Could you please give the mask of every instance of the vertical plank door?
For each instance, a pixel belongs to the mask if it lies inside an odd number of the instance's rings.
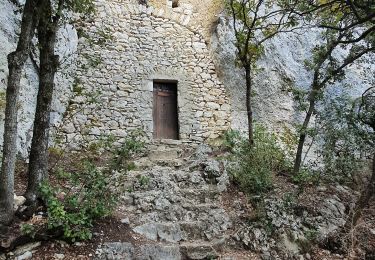
[[[159,139],[178,139],[178,125],[177,102],[177,85],[174,83],[158,83],[154,82],[154,104],[153,109],[154,131],[154,138]]]

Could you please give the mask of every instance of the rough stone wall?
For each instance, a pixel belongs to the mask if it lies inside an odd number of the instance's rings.
[[[151,6],[158,8],[162,8],[168,5],[173,7],[173,12],[190,15],[191,19],[190,24],[200,28],[201,31],[207,42],[211,41],[210,40],[211,34],[216,24],[218,18],[218,14],[223,10],[224,6],[224,1],[220,0],[149,0],[148,3]],[[174,2],[175,6],[173,6]]]
[[[230,103],[224,87],[218,79],[208,50],[203,37],[196,28],[189,27],[190,15],[177,13],[170,8],[156,9],[123,1],[109,1],[101,0],[96,2],[97,14],[93,19],[87,20],[82,29],[85,36],[80,39],[78,64],[75,96],[72,100],[62,125],[63,142],[77,145],[90,139],[103,135],[113,135],[123,139],[132,130],[143,130],[148,140],[152,140],[153,124],[152,112],[153,108],[153,80],[177,80],[179,131],[180,139],[184,142],[199,142],[216,138],[230,126]],[[94,95],[95,101],[90,103]]]

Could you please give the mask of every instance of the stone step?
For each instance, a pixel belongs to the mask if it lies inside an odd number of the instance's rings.
[[[143,206],[148,205],[148,210],[142,211],[145,212],[153,211],[157,210],[162,211],[168,210],[173,211],[173,210],[184,211],[188,211],[197,212],[202,214],[213,209],[219,209],[220,207],[219,205],[211,202],[205,203],[197,203],[197,201],[187,200],[178,200],[174,203],[166,199],[161,198],[161,199],[154,200],[152,198],[141,196],[145,194],[140,194],[134,200],[135,206]],[[176,205],[178,207],[172,207]]]
[[[189,259],[193,260],[208,259],[220,259],[241,260],[237,257],[231,257],[225,256],[225,258],[222,257],[221,252],[225,243],[225,239],[221,239],[209,242],[205,241],[183,242],[179,244],[171,243],[144,243],[137,245],[127,242],[106,242],[100,245],[96,250],[94,259],[99,260],[129,259],[134,260],[148,259],[159,260],[174,260]]]
[[[216,239],[212,241],[206,242],[208,241],[197,240],[193,242],[184,242],[180,243],[180,251],[182,256],[186,259],[192,259],[196,260],[203,259],[215,259],[219,257],[220,257],[220,253],[224,246],[226,241],[226,238],[222,238],[220,239]]]
[[[147,222],[143,224],[133,227],[133,231],[143,236],[148,239],[155,241],[163,241],[173,243],[177,243],[181,241],[193,241],[197,240],[208,241],[221,239],[227,229],[226,225],[223,229],[218,225],[215,226],[211,223],[204,221],[191,221],[169,222],[157,222]]]
[[[156,192],[153,190],[138,190],[132,191],[125,193],[125,196],[131,196],[136,200],[140,199],[143,200],[147,200],[146,198],[154,199],[156,201],[163,197],[169,200],[169,204],[178,204],[186,202],[187,203],[191,203],[195,205],[198,204],[211,203],[217,200],[220,195],[220,193],[214,185],[202,187],[196,189],[190,188],[181,188],[183,189],[176,188],[173,193],[173,198],[170,197],[169,189],[167,192],[160,191]]]
[[[186,202],[188,203],[184,203],[181,205],[185,210],[197,212],[206,212],[207,210],[216,209],[220,208],[221,207],[217,204],[213,203],[201,203],[197,204],[193,201],[192,203]]]
[[[183,155],[183,149],[181,148],[173,148],[162,146],[160,146],[156,148],[158,149],[152,150],[150,150],[148,154],[148,158],[152,161],[169,160],[171,160],[179,158]]]
[[[227,222],[228,222],[227,217],[221,209],[206,210],[205,212],[189,211],[183,209],[179,206],[170,210],[166,210],[143,212],[139,213],[136,207],[129,207],[127,215],[131,216],[131,221],[132,225],[138,225],[143,223],[152,222],[183,222],[202,221],[207,223],[212,224],[212,222],[218,222],[214,224],[218,226]],[[225,229],[226,224],[223,228],[219,229]]]
[[[180,194],[187,200],[202,203],[211,203],[216,200],[217,200],[220,195],[220,193],[217,188],[216,185],[209,185],[208,188],[192,189],[194,188],[184,188],[180,190]]]
[[[223,237],[226,231],[230,227],[225,224],[221,225],[217,223],[213,223],[207,220],[203,219],[202,220],[192,221],[182,221],[178,222],[180,228],[184,235],[183,236],[185,241],[200,240],[207,241],[216,240]]]
[[[182,189],[186,189],[190,188],[197,189],[206,189],[210,187],[214,189],[217,186],[204,179],[202,175],[199,171],[189,172],[180,170],[176,170],[169,167],[162,167],[156,166],[153,170],[141,171],[130,171],[127,175],[124,184],[126,188],[130,188],[134,191],[150,191],[155,190],[162,191],[160,190]]]
[[[176,159],[171,159],[167,160],[163,159],[152,160],[152,161],[155,165],[162,166],[170,167],[179,168],[183,167],[186,163],[186,160],[178,158]]]
[[[173,243],[177,243],[182,240],[187,238],[182,237],[184,236],[179,224],[170,222],[162,223],[164,222],[150,222],[134,227],[133,230],[134,232],[139,234],[150,240],[157,241],[169,242]]]
[[[182,259],[179,246],[176,244],[165,244],[147,243],[139,245],[135,245],[131,243],[125,242],[106,242],[99,246],[96,250],[94,260],[118,260],[122,259],[127,260],[143,260],[147,259],[160,260],[180,260]]]

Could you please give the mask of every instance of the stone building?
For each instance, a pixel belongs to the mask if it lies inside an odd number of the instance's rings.
[[[190,26],[191,12],[187,10],[176,13],[170,5],[158,9],[137,4],[132,4],[127,1],[109,1],[101,0],[96,2],[96,15],[86,20],[79,31],[81,37],[78,46],[78,60],[72,100],[61,124],[65,141],[76,144],[89,138],[96,138],[102,135],[111,135],[122,138],[134,130],[142,131],[149,141],[155,139],[177,139],[185,143],[197,143],[217,138],[230,127],[230,100],[224,87],[217,76],[213,62],[203,36],[197,28]]]

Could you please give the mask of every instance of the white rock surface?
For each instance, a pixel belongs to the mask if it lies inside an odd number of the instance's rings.
[[[26,200],[27,199],[23,196],[17,196],[15,193],[14,195],[14,209],[17,210],[18,208],[19,207],[24,204],[24,203]]]
[[[309,87],[312,79],[312,74],[304,66],[304,61],[310,59],[312,47],[319,42],[319,31],[315,30],[309,30],[299,33],[279,34],[265,44],[265,54],[257,63],[258,67],[262,69],[255,77],[254,89],[256,94],[253,104],[255,117],[256,121],[263,123],[276,131],[280,131],[285,123],[288,126],[298,121],[302,117],[296,110],[292,95],[282,90],[287,88],[292,84],[300,88],[305,89]],[[234,33],[232,27],[232,21],[221,14],[216,30],[213,34],[211,40],[211,52],[214,57],[215,63],[219,73],[219,77],[230,92],[232,100],[232,128],[246,131],[247,127],[246,109],[245,102],[245,82],[243,70],[239,67],[235,66],[235,59],[236,49],[234,45]],[[375,76],[370,72],[375,70],[375,66],[370,58],[361,65],[350,66],[347,70],[346,77],[342,83],[338,83],[333,87],[328,88],[327,93],[330,95],[337,95],[345,91],[354,96],[360,95],[371,83]],[[336,52],[337,56],[343,55],[344,51],[340,50]],[[349,89],[345,88],[346,85],[352,85]]]
[[[57,52],[60,56],[61,65],[55,79],[56,85],[55,96],[53,103],[51,118],[52,125],[61,119],[62,115],[65,111],[70,94],[71,83],[73,79],[71,74],[74,69],[73,62],[77,46],[78,38],[75,30],[71,25],[67,25],[59,30],[57,48]],[[36,70],[30,59],[26,63],[24,71],[21,80],[21,94],[19,102],[18,127],[18,135],[17,144],[18,150],[23,157],[27,156],[32,137],[32,131],[38,83],[38,78]],[[0,94],[0,104],[5,104],[5,92],[7,81],[8,72],[7,55],[11,52],[15,50],[17,42],[17,35],[20,29],[20,12],[17,12],[17,8],[9,0],[0,0],[0,37],[1,41],[0,58]],[[2,147],[3,137],[4,111],[5,105],[1,105],[0,108],[0,143]]]

